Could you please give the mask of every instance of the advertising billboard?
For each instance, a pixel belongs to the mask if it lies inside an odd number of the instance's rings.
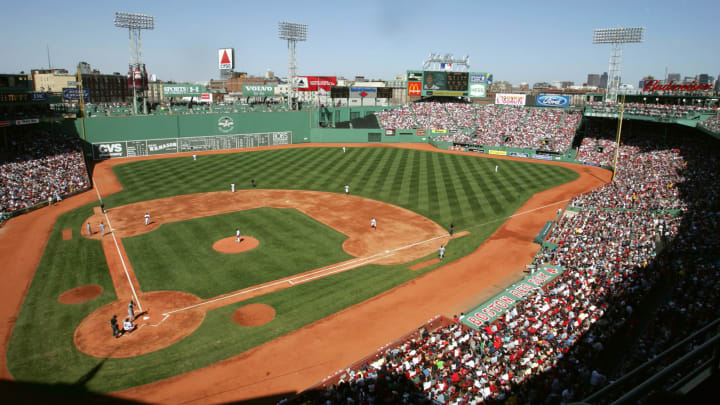
[[[570,96],[556,95],[544,95],[542,94],[537,96],[536,101],[536,106],[557,107],[569,107],[570,100]]]
[[[492,74],[481,72],[426,71],[407,71],[408,95],[413,96],[441,96],[464,97],[486,97],[487,92],[487,88],[492,82]]]
[[[298,91],[317,91],[321,90],[326,92],[330,91],[331,87],[337,86],[337,78],[333,76],[295,76],[295,83]]]
[[[415,96],[420,96],[422,93],[422,83],[419,81],[412,81],[408,82],[408,95]]]
[[[218,50],[218,61],[220,70],[234,70],[234,48],[222,48]]]
[[[271,97],[275,94],[273,85],[242,85],[242,96],[247,97]]]
[[[199,85],[177,84],[164,84],[162,87],[162,91],[163,97],[183,97],[200,96],[204,93],[207,93],[207,89],[203,86]]]
[[[486,84],[482,83],[472,83],[471,81],[470,85],[469,94],[470,97],[486,97]]]
[[[524,106],[526,101],[526,95],[522,94],[496,94],[495,99],[495,104],[503,105],[507,105]]]
[[[349,89],[350,93],[349,96],[352,98],[376,98],[377,94],[377,88],[360,88],[352,87]]]
[[[63,88],[63,99],[66,101],[79,101],[79,93],[78,88]],[[83,88],[83,102],[90,102],[90,92],[88,88]]]

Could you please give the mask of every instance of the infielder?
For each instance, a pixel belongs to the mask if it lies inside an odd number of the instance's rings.
[[[101,235],[104,236],[105,234],[105,226],[103,222],[101,220],[101,223],[99,225],[101,231]]]
[[[144,216],[145,220],[145,224],[146,226],[149,225],[150,219],[150,214],[148,213],[147,212]]]
[[[349,194],[349,186],[347,183],[344,187],[346,196],[350,195]]]
[[[445,250],[445,248],[442,244],[439,249],[439,256],[440,260],[442,260],[444,256]]]
[[[241,237],[241,233],[239,229],[236,229],[236,235],[237,243],[240,243],[242,239]]]
[[[373,218],[371,218],[371,227],[376,230],[376,220],[373,216]]]
[[[88,236],[91,236],[92,235],[91,228],[89,220],[86,225],[87,232]]]

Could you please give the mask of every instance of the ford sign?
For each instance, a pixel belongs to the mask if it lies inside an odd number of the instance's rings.
[[[559,107],[569,107],[569,96],[553,95],[538,95],[536,99],[536,106]]]

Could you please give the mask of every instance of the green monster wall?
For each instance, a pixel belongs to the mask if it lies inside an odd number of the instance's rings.
[[[243,134],[288,131],[292,131],[292,143],[308,142],[310,137],[311,112],[272,112],[217,114],[207,114],[156,116],[118,117],[102,117],[85,119],[84,139],[89,143],[170,138],[179,138],[218,135]],[[83,134],[81,119],[74,122],[78,133],[82,138]]]

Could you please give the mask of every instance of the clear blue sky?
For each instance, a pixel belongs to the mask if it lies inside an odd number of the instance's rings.
[[[148,72],[157,74],[158,79],[195,82],[218,78],[217,48],[235,47],[236,70],[260,76],[269,68],[279,76],[287,76],[287,42],[278,39],[277,26],[281,20],[309,24],[308,40],[298,44],[298,74],[391,79],[409,69],[420,69],[423,61],[431,52],[470,57],[472,71],[493,73],[496,81],[505,80],[512,83],[569,80],[581,85],[589,74],[607,72],[610,45],[592,45],[593,28],[646,26],[645,43],[624,45],[622,81],[636,85],[645,74],[664,78],[665,68],[686,77],[704,72],[716,77],[720,71],[720,8],[716,0],[676,1],[479,1],[396,1],[331,1],[131,1],[118,2],[92,1],[66,2],[38,0],[5,2],[0,20],[0,73],[15,73],[48,67],[46,46],[50,47],[51,66],[74,71],[79,61],[85,61],[105,73],[127,71],[129,55],[128,31],[112,25],[115,10],[155,15],[156,30],[143,32],[143,53]]]

